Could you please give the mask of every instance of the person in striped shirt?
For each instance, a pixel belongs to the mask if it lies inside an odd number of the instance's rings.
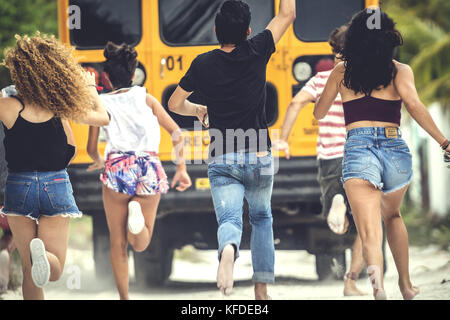
[[[342,175],[342,162],[346,137],[346,132],[343,107],[341,97],[338,95],[325,118],[319,121],[319,131],[317,143],[318,177],[322,195],[321,199],[323,209],[322,214],[326,216],[330,229],[337,234],[345,234],[349,226],[349,205],[340,179]],[[280,140],[273,141],[273,149],[284,151],[286,159],[290,158],[288,140],[289,135],[301,109],[310,103],[317,101],[323,90],[334,65],[338,63],[345,36],[346,26],[342,26],[333,30],[329,38],[329,43],[332,48],[335,59],[329,63],[325,60],[318,63],[315,74],[295,96],[289,106],[283,124]],[[352,261],[349,272],[345,275],[344,296],[366,295],[356,287],[356,280],[364,265],[362,253],[362,244],[360,238],[357,234],[353,247]]]

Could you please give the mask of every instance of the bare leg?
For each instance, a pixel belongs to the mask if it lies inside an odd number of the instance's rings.
[[[382,192],[374,188],[372,184],[362,179],[351,179],[345,182],[344,186],[350,204],[357,229],[362,242],[363,257],[368,267],[368,272],[374,288],[374,298],[381,299],[385,298],[383,282],[383,266],[382,243],[382,230],[380,210]]]
[[[2,237],[0,240],[0,293],[6,291],[8,287],[10,274],[11,254],[13,250],[14,245],[13,244],[13,240],[11,232],[9,230],[4,232]]]
[[[158,195],[140,196],[136,196],[130,200],[139,202],[141,206],[145,221],[145,226],[141,232],[136,235],[128,231],[127,237],[128,241],[131,245],[135,251],[140,252],[144,251],[148,246],[151,240],[152,235],[156,217],[157,210],[161,196],[159,193]]]
[[[129,287],[129,274],[128,265],[127,242],[127,226],[128,204],[131,197],[125,194],[115,192],[107,187],[103,186],[103,200],[107,222],[110,233],[110,257],[115,280],[119,293],[120,299],[125,300],[129,299],[128,291]]]
[[[267,284],[265,283],[255,283],[254,289],[255,293],[255,300],[269,300],[271,299],[267,292]]]
[[[31,272],[30,247],[30,243],[37,235],[37,227],[36,222],[29,218],[21,216],[8,216],[8,222],[13,234],[15,244],[19,252],[21,259],[23,275],[22,290],[23,298],[26,300],[44,300],[44,294],[41,288],[36,287],[32,279]]]
[[[404,299],[412,299],[419,293],[419,289],[411,284],[409,272],[409,257],[408,236],[407,231],[400,213],[400,208],[402,200],[406,192],[407,187],[394,192],[382,196],[382,215],[386,228],[387,238],[396,266],[399,276],[399,287]]]
[[[352,252],[352,256],[350,268],[344,281],[344,296],[353,296],[365,295],[367,294],[359,290],[356,286],[356,281],[364,265],[364,260],[362,252],[362,243],[361,239],[357,233],[353,247]]]
[[[50,266],[50,281],[55,281],[59,280],[63,272],[64,268],[67,250],[70,221],[70,217],[60,217],[62,216],[49,217],[41,216],[39,220],[38,231],[37,237],[43,241],[47,252],[47,256]]]
[[[232,291],[233,285],[233,276],[234,262],[235,250],[233,245],[229,244],[224,247],[222,252],[217,275],[217,286],[221,292],[225,295],[230,295]]]

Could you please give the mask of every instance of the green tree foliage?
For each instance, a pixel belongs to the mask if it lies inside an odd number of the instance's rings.
[[[0,0],[0,61],[3,61],[4,55],[4,49],[9,46],[14,45],[15,41],[14,34],[26,34],[33,35],[37,31],[44,33],[53,34],[57,35],[58,30],[57,7],[57,0]],[[1,65],[0,70],[0,88],[10,84],[9,71]]]
[[[397,23],[397,27],[403,35],[404,40],[404,44],[400,49],[400,60],[411,65],[415,74],[416,85],[422,100],[427,104],[434,102],[439,102],[446,107],[450,107],[450,1],[446,0],[385,0],[382,5],[384,9]]]

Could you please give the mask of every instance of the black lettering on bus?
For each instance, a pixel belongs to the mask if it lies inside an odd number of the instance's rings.
[[[167,68],[170,72],[171,71],[175,69],[175,60],[173,56],[168,56],[167,61]],[[182,70],[183,70],[183,57],[181,56],[180,55],[176,61],[179,65],[179,69]]]
[[[170,72],[171,71],[174,69],[175,62],[173,57],[171,56],[170,55],[167,59],[167,68]]]

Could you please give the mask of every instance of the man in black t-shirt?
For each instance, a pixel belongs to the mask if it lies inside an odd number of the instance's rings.
[[[217,285],[224,295],[230,295],[233,285],[233,272],[234,262],[238,255],[242,232],[242,210],[244,196],[247,200],[252,227],[251,246],[256,299],[268,299],[267,283],[274,283],[274,249],[271,206],[270,202],[273,183],[273,160],[270,151],[271,146],[265,113],[266,93],[266,74],[267,64],[275,50],[275,46],[295,18],[295,0],[281,0],[279,13],[269,24],[266,29],[249,40],[251,15],[248,5],[239,0],[229,0],[224,2],[215,18],[215,30],[221,48],[204,53],[195,58],[187,72],[180,82],[169,101],[169,109],[179,114],[197,116],[205,126],[209,126],[211,139],[208,173],[213,201],[218,223],[219,258],[220,262],[217,278]],[[190,103],[187,99],[195,91],[204,99],[206,106]]]

